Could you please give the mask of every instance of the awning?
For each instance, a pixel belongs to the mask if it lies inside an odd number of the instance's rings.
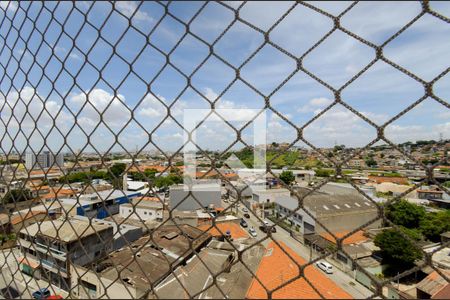
[[[35,260],[30,258],[20,257],[19,260],[19,264],[24,264],[34,269],[38,268],[40,266],[40,262],[39,262]]]

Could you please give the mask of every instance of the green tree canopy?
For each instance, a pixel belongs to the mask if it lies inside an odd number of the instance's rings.
[[[321,177],[330,177],[332,173],[332,171],[330,170],[325,170],[320,168],[316,170],[315,169],[316,176]]]
[[[386,217],[395,224],[409,228],[418,228],[421,221],[425,216],[426,213],[424,208],[420,206],[410,203],[402,198],[400,201],[391,204],[386,207]]]
[[[374,242],[381,250],[383,261],[390,266],[388,273],[394,274],[400,272],[410,269],[414,264],[415,260],[422,259],[422,252],[410,241],[403,236],[400,232],[395,229],[388,229],[378,234],[375,238]],[[406,230],[402,231],[413,239],[418,237]]]
[[[114,163],[109,169],[110,173],[115,177],[117,178],[121,177],[126,168],[126,164],[124,163]]]
[[[32,199],[32,196],[30,190],[26,189],[14,189],[8,191],[3,198],[3,203],[5,204],[10,203],[14,203],[26,201]]]
[[[420,225],[420,229],[422,233],[425,237],[431,241],[435,242],[439,242],[441,238],[440,237],[441,234],[447,231],[450,231],[450,210],[445,210],[447,211],[443,211],[435,213],[429,213],[421,220]]]
[[[279,179],[282,181],[287,185],[288,185],[292,184],[295,180],[295,177],[292,171],[284,171],[280,174]]]

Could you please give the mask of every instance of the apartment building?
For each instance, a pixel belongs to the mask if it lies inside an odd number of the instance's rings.
[[[64,290],[69,290],[71,277],[70,265],[74,265],[85,266],[95,262],[109,253],[112,249],[112,245],[113,227],[107,224],[91,223],[77,219],[71,218],[40,222],[29,226],[20,231],[18,237],[18,243],[23,257],[19,259],[20,263],[20,270],[25,273],[38,279],[42,279]]]
[[[53,167],[57,167],[61,168],[64,167],[64,158],[62,153],[57,153],[55,154],[49,151],[45,151],[38,154],[31,152],[27,152],[25,156],[25,165],[28,170],[37,169],[44,169]]]

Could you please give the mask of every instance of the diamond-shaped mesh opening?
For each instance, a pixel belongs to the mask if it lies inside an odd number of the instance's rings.
[[[281,3],[211,2],[57,2],[33,3],[0,1],[0,156],[0,295],[6,298],[46,298],[51,295],[66,298],[349,298],[386,297],[446,298],[448,292],[449,206],[450,200],[448,66],[448,6],[445,2],[392,4],[308,2]]]

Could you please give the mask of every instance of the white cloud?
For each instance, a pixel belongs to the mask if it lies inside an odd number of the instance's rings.
[[[123,14],[127,17],[129,17],[133,16],[133,19],[140,21],[150,21],[154,20],[145,12],[140,9],[138,11],[138,5],[136,2],[132,1],[118,1],[114,3],[116,8],[117,9]]]
[[[74,53],[70,53],[69,56],[71,58],[77,60],[82,60],[82,58],[78,55]]]
[[[359,146],[363,146],[367,144],[376,137],[376,129],[368,124],[352,112],[341,106],[337,106],[326,112],[304,129],[304,137],[314,145],[320,147],[329,146],[335,142],[355,147]]]
[[[167,114],[167,110],[163,104],[165,101],[164,97],[158,95],[157,98],[151,94],[148,94],[143,100],[139,106],[138,115],[144,116],[147,117],[159,117]]]
[[[333,102],[332,100],[324,97],[317,97],[319,98],[314,98],[310,100],[307,104],[297,109],[297,112],[304,113],[312,112],[315,114],[319,113],[322,109],[318,109],[318,107],[320,108],[324,108]]]
[[[333,101],[329,99],[324,97],[319,97],[321,98],[315,98],[310,100],[310,105],[315,106],[320,106],[320,107],[331,104],[332,102]]]
[[[102,120],[105,125],[109,127],[117,127],[123,125],[130,119],[131,115],[125,104],[125,97],[119,93],[117,97],[102,89],[97,88],[92,90],[89,94],[85,94],[84,92],[73,95],[70,99],[70,101],[73,105],[75,109],[81,109],[78,121],[83,125],[85,125],[87,130],[93,129],[97,123],[101,121],[100,114],[102,114]]]

